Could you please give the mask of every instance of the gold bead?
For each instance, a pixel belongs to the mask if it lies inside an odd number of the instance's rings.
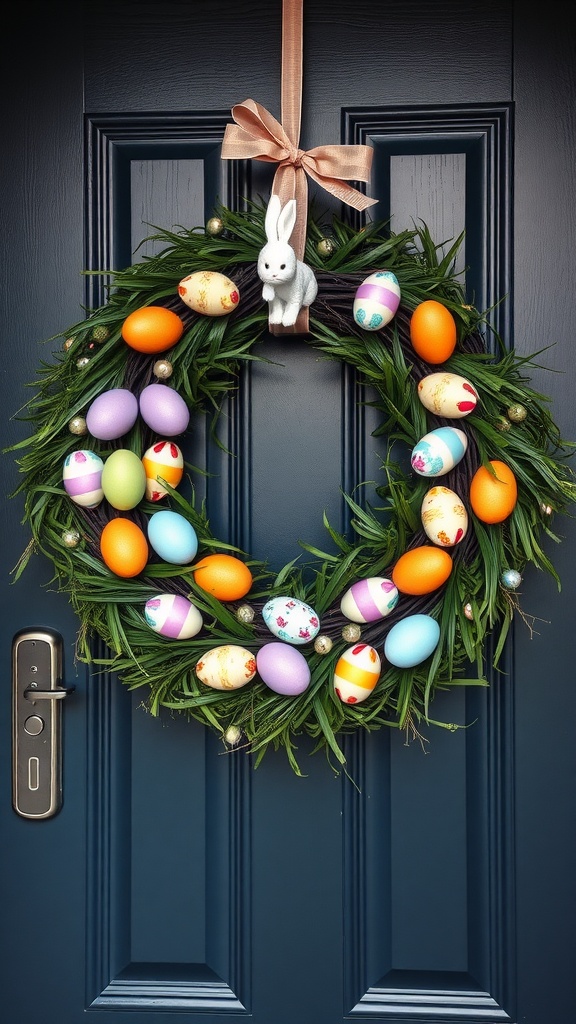
[[[67,529],[63,531],[61,537],[62,541],[65,546],[72,549],[76,547],[80,541],[80,535],[77,530],[73,529]]]
[[[351,643],[357,642],[361,636],[361,629],[359,625],[352,623],[348,623],[343,627],[341,635],[344,640]]]
[[[236,746],[240,741],[242,737],[242,730],[237,726],[233,725],[229,726],[224,735],[225,742],[230,746]]]
[[[507,408],[507,417],[514,423],[521,423],[526,419],[527,411],[523,405],[516,403]]]
[[[510,421],[503,416],[499,416],[494,425],[496,429],[502,432],[506,432],[511,429],[511,425]]]
[[[222,220],[218,217],[213,217],[208,220],[206,226],[206,230],[209,235],[213,236],[217,236],[221,234],[224,229],[224,225]]]
[[[249,624],[253,622],[255,615],[254,610],[251,606],[247,604],[243,604],[237,609],[236,614],[238,621],[245,624]]]
[[[108,339],[110,335],[110,331],[108,327],[104,325],[100,325],[93,328],[91,334],[91,338],[99,344],[103,343]]]
[[[70,337],[65,340],[63,347],[64,351],[69,351],[70,349],[73,345],[75,341],[75,337]]]
[[[315,639],[314,644],[314,649],[317,653],[322,655],[327,654],[331,651],[333,644],[331,638],[325,635],[320,635]]]
[[[473,617],[473,611],[471,603],[467,602],[464,606],[463,609],[465,617],[473,622],[474,615]]]
[[[75,435],[83,435],[89,432],[88,430],[85,418],[78,415],[71,419],[68,424],[68,428],[71,433]]]
[[[336,247],[332,239],[328,238],[322,238],[317,244],[316,248],[319,255],[323,257],[327,257],[331,256],[334,252]]]
[[[167,359],[161,359],[154,362],[153,371],[156,377],[163,380],[167,379],[173,374],[173,366]]]

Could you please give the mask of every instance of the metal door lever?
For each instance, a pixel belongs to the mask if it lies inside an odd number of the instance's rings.
[[[62,802],[62,746],[61,701],[75,689],[62,685],[63,645],[61,636],[50,628],[20,630],[14,637],[12,655],[13,697],[13,748],[12,752],[13,806],[18,815],[28,818],[49,818],[58,812]]]

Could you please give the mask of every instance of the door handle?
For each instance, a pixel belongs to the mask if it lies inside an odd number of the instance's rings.
[[[62,805],[62,734],[61,703],[75,688],[62,686],[63,652],[63,638],[56,632],[47,628],[20,630],[13,639],[12,656],[12,793],[14,811],[25,818],[43,819],[55,815]]]

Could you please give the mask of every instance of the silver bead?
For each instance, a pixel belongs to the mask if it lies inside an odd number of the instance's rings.
[[[470,602],[469,602],[464,605],[463,609],[465,617],[473,622],[474,615],[473,617],[473,611],[472,606]]]
[[[249,624],[253,622],[255,616],[254,609],[250,605],[246,604],[242,604],[236,611],[236,616],[239,622],[246,624]]]
[[[63,544],[67,547],[72,549],[78,546],[80,539],[80,535],[78,531],[74,529],[70,528],[63,531],[61,537]]]
[[[325,635],[319,635],[314,642],[314,649],[317,653],[321,655],[328,654],[331,650],[333,646],[331,638]]]
[[[76,365],[78,369],[83,369],[89,364],[90,360],[87,356],[82,356],[84,357],[81,357],[77,360]]]
[[[502,572],[500,579],[503,586],[508,590],[516,590],[520,585],[522,581],[521,574],[516,570],[512,569],[507,569]]]
[[[213,236],[217,236],[221,234],[224,229],[224,225],[222,220],[218,217],[213,217],[208,220],[206,226],[206,230],[209,235]]]
[[[70,433],[77,435],[83,435],[88,433],[88,430],[85,418],[79,415],[74,417],[69,421],[68,426]]]
[[[540,506],[540,510],[542,514],[548,516],[552,515],[553,511],[553,507],[547,504],[543,503]]]
[[[236,746],[240,741],[242,737],[242,730],[237,726],[233,725],[229,726],[224,735],[224,739],[228,746]]]
[[[173,366],[167,359],[160,359],[155,362],[153,368],[153,372],[158,379],[166,380],[173,374]]]
[[[353,643],[358,641],[361,636],[361,629],[359,625],[352,623],[347,623],[342,630],[342,638],[347,642]]]

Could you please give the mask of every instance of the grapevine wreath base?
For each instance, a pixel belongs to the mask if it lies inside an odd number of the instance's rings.
[[[96,507],[79,506],[63,486],[64,461],[76,450],[92,452],[105,462],[119,448],[139,458],[162,438],[140,417],[122,437],[102,441],[90,434],[85,418],[95,398],[112,389],[126,389],[138,399],[145,386],[159,383],[176,391],[192,414],[217,417],[224,397],[232,397],[248,361],[262,359],[257,347],[268,334],[268,313],[255,267],[264,239],[264,209],[257,203],[242,215],[221,207],[204,228],[152,236],[164,246],[161,252],[109,276],[108,302],[64,333],[62,352],[41,367],[26,414],[34,433],[16,446],[31,542],[14,573],[18,578],[35,549],[53,562],[55,583],[67,593],[80,621],[77,649],[81,660],[115,671],[124,686],[146,690],[146,706],[155,717],[163,708],[211,727],[231,748],[251,751],[258,765],[269,746],[284,747],[295,771],[297,736],[305,732],[342,765],[345,759],[338,740],[341,734],[390,726],[414,735],[424,722],[458,728],[429,715],[436,692],[454,685],[484,685],[487,639],[493,664],[498,663],[511,622],[520,609],[518,587],[529,564],[560,579],[541,545],[545,535],[559,541],[551,526],[555,515],[568,512],[576,491],[566,459],[574,445],[562,440],[543,397],[531,389],[527,372],[534,363],[509,351],[491,329],[486,316],[467,304],[454,270],[460,239],[444,255],[425,227],[392,235],[381,223],[357,231],[335,218],[328,226],[312,216],[308,222],[305,260],[314,270],[319,290],[310,310],[308,342],[321,357],[348,363],[372,393],[389,446],[373,507],[362,498],[362,486],[345,498],[350,511],[349,535],[339,535],[325,519],[330,551],[323,552],[302,543],[303,557],[277,572],[212,535],[207,508],[194,502],[193,469],[187,462],[178,486],[159,476],[165,495],[156,501],[144,496],[130,509],[114,507],[105,495]],[[149,546],[144,568],[134,576],[119,575],[103,560],[101,538],[112,519],[131,520],[148,537],[149,523],[159,508],[172,510],[191,525],[198,541],[196,555],[185,564],[174,563]],[[361,623],[342,613],[341,601],[356,582],[377,579],[392,582],[401,555],[418,548],[448,551],[452,568],[444,581],[426,594],[398,590],[398,599],[382,618]],[[131,312],[158,305],[175,312],[185,325],[181,339],[161,354],[138,351],[125,342],[121,328]],[[458,334],[454,351],[440,365],[419,356],[411,336],[411,319],[417,307],[433,299],[451,313]],[[383,267],[396,278],[402,298],[393,318],[376,331],[358,324],[352,314],[355,295],[367,277]],[[189,307],[179,293],[179,282],[196,271],[218,272],[234,282],[240,300],[227,315],[210,316]],[[448,425],[466,433],[465,455],[442,477],[421,476],[408,456],[428,433]],[[471,503],[471,482],[482,465],[494,480],[492,462],[503,463],[518,491],[512,510],[496,523],[478,517]],[[464,377],[479,401],[457,420],[427,409],[419,398],[419,381],[438,372]],[[194,571],[208,553],[227,552],[249,569],[249,591],[235,600],[220,600],[197,582]],[[156,632],[145,615],[146,603],[164,594],[185,596],[201,615],[201,627],[189,638],[175,639]],[[423,502],[437,484],[456,493],[467,516],[467,530],[431,542],[424,526]],[[242,648],[251,660],[251,679],[229,691],[205,684],[197,673],[210,650],[229,646]],[[280,693],[263,678],[261,652],[272,643],[295,650],[308,675],[298,692]],[[436,641],[417,665],[386,657],[386,642],[395,625],[434,622]],[[295,639],[272,633],[261,612],[277,596],[311,608],[318,628]],[[348,700],[336,679],[341,657],[362,648],[376,651],[378,668],[373,687]],[[109,657],[94,658],[93,638],[103,640]]]

